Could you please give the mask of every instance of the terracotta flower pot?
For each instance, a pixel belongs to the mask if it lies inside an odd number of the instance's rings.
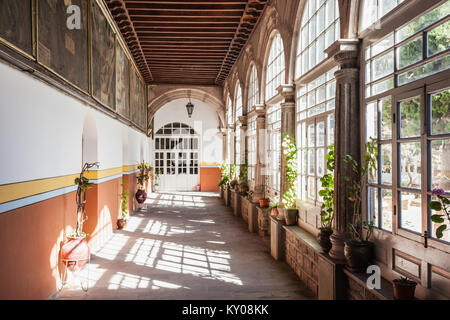
[[[127,220],[123,219],[118,219],[117,222],[117,227],[120,231],[121,230],[127,225]]]
[[[278,217],[279,213],[277,208],[272,208],[272,214],[276,219]]]
[[[360,241],[362,242],[350,240],[346,241],[345,240],[344,253],[346,261],[346,266],[351,272],[360,273],[365,273],[371,261],[372,257],[373,247],[373,243],[368,241]]]
[[[267,208],[269,205],[269,199],[260,199],[259,202],[261,208]]]
[[[285,209],[285,220],[287,225],[290,226],[295,225],[297,222],[298,210],[296,209]]]
[[[75,237],[70,236],[72,237],[68,237],[67,242],[62,246],[61,251],[61,258],[63,262],[67,264],[68,269],[72,271],[76,271],[82,268],[89,261],[90,253],[90,249],[88,245],[85,237]]]
[[[394,279],[393,282],[394,299],[397,300],[413,300],[414,296],[415,290],[417,283],[416,283],[412,281],[405,282],[400,280],[401,279]]]
[[[286,216],[285,212],[286,210],[284,208],[280,207],[277,208],[278,212],[278,216],[276,218],[279,220],[285,220],[285,216]]]
[[[319,231],[317,238],[317,240],[323,251],[327,253],[331,250],[332,246],[332,244],[330,238],[333,232],[333,230],[328,228],[320,228]]]
[[[147,194],[144,189],[139,189],[136,193],[135,197],[138,203],[140,204],[144,203],[147,198]]]

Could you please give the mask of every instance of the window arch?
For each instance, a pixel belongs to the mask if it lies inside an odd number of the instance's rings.
[[[296,66],[296,76],[297,78],[306,73],[326,58],[324,50],[338,38],[340,33],[339,12],[337,0],[328,0],[324,1],[308,0],[303,10],[297,47]]]
[[[237,84],[236,94],[235,107],[236,112],[235,113],[235,120],[236,122],[240,119],[238,118],[243,115],[243,109],[242,92],[241,87],[239,81]]]
[[[248,87],[248,103],[247,107],[250,108],[259,103],[259,86],[257,74],[257,70],[255,64],[252,64],[251,67],[249,80]]]
[[[285,80],[285,65],[284,48],[282,39],[279,33],[277,33],[272,42],[268,59],[267,61],[266,80],[265,101],[269,100],[277,94],[277,87],[281,85]]]
[[[389,1],[381,0],[361,0],[360,9],[359,30],[361,31],[372,25],[373,23],[377,21],[404,1],[405,0],[393,0]]]

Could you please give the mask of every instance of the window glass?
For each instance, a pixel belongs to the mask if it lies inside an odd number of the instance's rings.
[[[266,101],[274,97],[277,93],[277,89],[280,85],[284,83],[285,79],[285,66],[284,49],[282,39],[278,33],[273,40],[269,55],[269,58],[267,63],[266,86]]]

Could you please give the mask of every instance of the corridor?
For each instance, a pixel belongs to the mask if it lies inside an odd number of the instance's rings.
[[[199,299],[218,300],[275,299],[307,300],[315,299],[285,262],[278,262],[272,259],[269,253],[268,244],[256,234],[249,233],[243,220],[233,215],[231,209],[225,206],[216,193],[173,193],[151,194],[141,209],[131,215],[127,227],[120,231],[115,231],[112,238],[100,249],[92,253],[89,269],[89,289],[86,293],[81,289],[79,280],[87,274],[86,270],[75,278],[53,297],[57,299],[134,299],[195,300]]]

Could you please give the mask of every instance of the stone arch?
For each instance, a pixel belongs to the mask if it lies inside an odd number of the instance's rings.
[[[339,0],[338,3],[339,8],[340,26],[340,37],[344,39],[355,39],[358,37],[360,4],[361,2],[360,0],[348,1]]]
[[[185,98],[189,98],[198,100],[203,102],[209,105],[216,111],[219,121],[220,127],[224,128],[226,124],[225,113],[226,107],[223,100],[212,94],[203,89],[197,88],[171,88],[164,91],[158,96],[151,101],[148,106],[149,114],[149,123],[150,123],[156,112],[165,105],[172,101]]]

